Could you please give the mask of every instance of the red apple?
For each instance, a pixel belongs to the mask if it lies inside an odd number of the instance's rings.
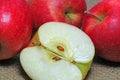
[[[96,55],[100,56],[100,57],[109,61],[116,62],[120,62],[120,7],[119,3],[120,5],[120,0],[103,0],[97,4],[90,9],[88,14],[87,12],[86,14],[85,14],[82,26],[83,31],[84,31],[90,36],[93,41],[96,48]]]
[[[85,0],[27,0],[29,7],[30,7],[33,18],[35,25],[36,29],[37,28],[42,24],[47,22],[54,21],[63,22],[75,25],[76,26],[80,27],[84,12],[86,9],[86,4]]]
[[[0,60],[2,60],[6,59],[11,58],[17,54],[18,54],[19,51],[27,45],[31,37],[32,31],[32,20],[31,15],[28,9],[29,9],[25,0],[0,0]]]

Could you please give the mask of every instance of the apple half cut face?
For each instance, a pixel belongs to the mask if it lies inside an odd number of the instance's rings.
[[[35,45],[31,47],[28,47],[22,50],[20,54],[20,61],[23,68],[28,75],[34,80],[83,80],[86,76],[89,70],[93,60],[95,51],[94,46],[90,38],[82,31],[74,26],[65,23],[57,22],[50,22],[43,24],[38,30],[37,35],[41,45]]]

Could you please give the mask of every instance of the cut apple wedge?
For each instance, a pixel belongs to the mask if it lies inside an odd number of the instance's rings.
[[[57,54],[62,56],[71,61],[76,61],[84,63],[88,62],[93,59],[94,54],[92,53],[94,53],[94,49],[92,41],[90,39],[84,32],[77,28],[71,25],[65,24],[66,23],[54,22],[51,22],[47,23],[41,26],[39,30],[38,31],[38,35],[40,36],[39,40],[40,39],[41,44],[45,46],[48,49],[56,53]],[[59,49],[62,48],[63,50]]]
[[[32,39],[34,43],[36,39],[36,43],[40,43],[40,45],[33,45],[22,50],[22,51],[20,54],[20,61],[23,68],[28,75],[34,80],[83,80],[86,76],[91,66],[95,51],[94,46],[90,38],[82,31],[74,26],[65,23],[57,22],[50,22],[43,24],[38,30],[38,31],[33,39]]]
[[[80,80],[82,78],[82,74],[76,66],[70,63],[69,62],[62,59],[61,59],[58,61],[57,62],[54,58],[58,56],[56,55],[52,52],[51,52],[48,50],[46,50],[40,47],[29,47],[31,48],[27,48],[21,53],[25,53],[23,54],[21,54],[21,61],[24,68],[28,73],[29,76],[32,77],[33,80]]]

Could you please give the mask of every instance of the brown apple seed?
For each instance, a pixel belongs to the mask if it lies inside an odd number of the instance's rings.
[[[52,58],[54,59],[53,60],[57,61],[61,60],[61,58],[57,56],[56,56]]]
[[[57,49],[61,51],[64,51],[64,48],[61,46],[57,46]]]

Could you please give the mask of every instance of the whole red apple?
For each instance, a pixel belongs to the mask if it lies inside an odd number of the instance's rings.
[[[86,9],[86,4],[85,0],[27,0],[29,6],[32,14],[35,26],[37,28],[41,25],[46,22],[55,21],[68,23],[76,26],[80,27],[84,12]]]
[[[28,9],[29,9],[25,0],[0,0],[0,60],[2,60],[6,59],[11,58],[17,54],[18,54],[19,51],[27,45],[31,37],[32,31],[32,20],[31,15]]]
[[[88,14],[87,12],[86,14],[85,14],[82,26],[83,31],[84,31],[90,36],[93,41],[96,48],[96,55],[100,56],[100,57],[109,61],[116,62],[120,62],[120,7],[119,3],[120,5],[120,0],[103,0],[97,4],[90,9]]]

